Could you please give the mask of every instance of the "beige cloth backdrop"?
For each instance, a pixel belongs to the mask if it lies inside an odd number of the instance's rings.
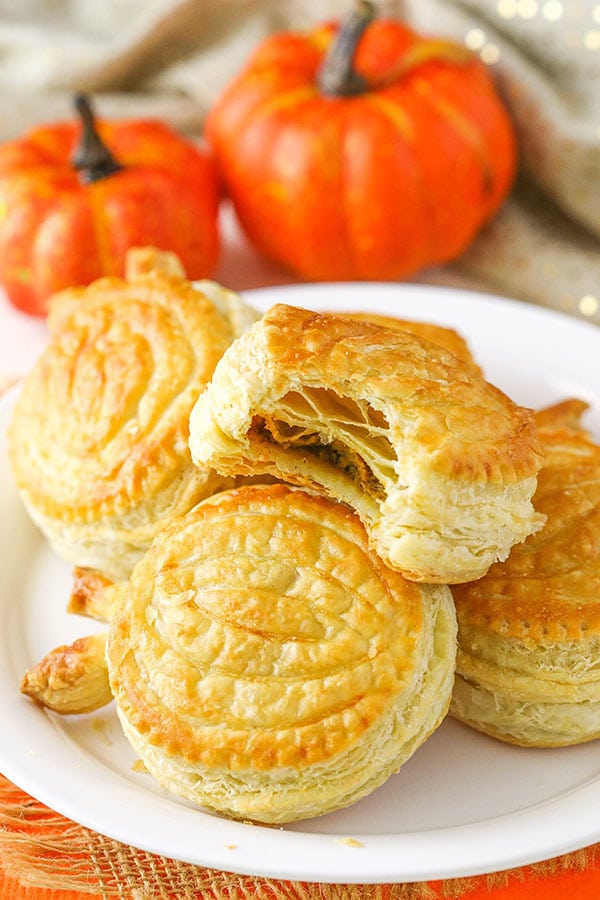
[[[426,33],[450,36],[478,52],[491,68],[511,110],[520,140],[523,173],[509,201],[455,267],[491,290],[563,310],[600,323],[600,2],[591,0],[381,0],[381,13],[402,17]],[[71,116],[70,98],[74,89],[94,92],[97,110],[106,115],[158,115],[185,133],[198,136],[206,110],[226,81],[238,70],[253,47],[267,33],[285,28],[301,28],[348,11],[351,0],[101,0],[0,0],[0,140],[16,136],[35,123]]]

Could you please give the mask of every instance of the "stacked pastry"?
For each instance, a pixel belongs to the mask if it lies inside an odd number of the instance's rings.
[[[229,476],[272,475],[286,484],[246,487],[205,501],[161,535],[135,570],[111,626],[108,655],[111,686],[125,733],[151,773],[177,793],[230,816],[274,823],[325,813],[364,796],[400,767],[442,720],[450,702],[455,666],[455,616],[447,581],[461,581],[482,572],[541,523],[530,502],[542,457],[531,415],[486,383],[474,366],[414,334],[355,319],[277,305],[226,350],[190,419],[190,444],[195,462]]]
[[[538,429],[546,455],[534,502],[547,519],[544,529],[515,547],[505,562],[494,564],[482,580],[453,588],[459,624],[459,645],[452,711],[454,716],[478,730],[511,743],[545,747],[570,745],[600,737],[600,448],[581,427],[579,419],[587,404],[573,399],[538,413]]]
[[[286,822],[343,807],[374,790],[404,763],[442,721],[450,705],[456,665],[457,623],[450,585],[481,578],[495,562],[507,559],[512,547],[540,529],[545,518],[531,504],[543,456],[533,416],[485,381],[460,336],[451,330],[360,315],[320,314],[278,304],[227,345],[195,399],[188,427],[193,465],[224,480],[221,486],[191,508],[164,514],[148,549],[112,596],[106,656],[101,638],[81,646],[74,669],[72,648],[60,648],[27,673],[22,689],[47,706],[81,712],[92,669],[107,695],[113,697],[125,733],[150,773],[174,792],[228,816],[270,823]],[[87,610],[104,608],[98,597],[111,588],[103,576],[85,584]],[[168,460],[175,432],[165,431],[158,445]],[[269,481],[228,488],[232,480]]]

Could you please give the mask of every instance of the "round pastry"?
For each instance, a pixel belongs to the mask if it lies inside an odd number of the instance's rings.
[[[517,406],[470,365],[446,350],[413,334],[334,314],[320,314],[280,304],[273,307],[229,348],[217,366],[210,385],[196,403],[190,419],[190,445],[194,462],[229,475],[268,474],[296,484],[320,490],[354,508],[362,519],[379,556],[410,579],[427,582],[458,583],[482,576],[494,560],[506,558],[512,545],[540,526],[542,520],[530,504],[542,458],[532,412]]]
[[[247,486],[215,495],[161,532],[134,571],[110,626],[107,657],[111,687],[124,731],[150,773],[174,793],[230,817],[267,823],[281,823],[318,815],[351,804],[384,782],[418,748],[445,716],[452,688],[456,647],[456,621],[449,588],[411,583],[389,568],[369,549],[365,530],[357,516],[344,505],[284,484]]]
[[[507,562],[495,564],[482,580],[453,588],[459,626],[457,673],[451,709],[454,716],[478,730],[508,742],[528,746],[548,747],[574,744],[600,737],[600,477],[600,447],[573,423],[585,404],[570,400],[538,415],[539,432],[547,455],[533,503],[548,519],[543,529],[512,550]]]
[[[192,465],[187,441],[189,413],[226,348],[239,333],[237,319],[220,311],[210,298],[187,282],[176,257],[146,248],[129,254],[127,278],[102,278],[86,288],[70,289],[53,298],[49,315],[49,343],[26,380],[17,401],[9,432],[10,458],[18,490],[30,514],[60,555],[76,565],[100,570],[112,579],[125,578],[165,521],[188,510],[201,499],[232,483],[208,467]],[[227,295],[227,309],[235,307]]]

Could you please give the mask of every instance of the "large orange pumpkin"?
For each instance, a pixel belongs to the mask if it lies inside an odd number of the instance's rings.
[[[455,259],[497,209],[512,185],[517,158],[512,126],[485,64],[459,44],[421,37],[396,19],[373,20],[373,5],[364,1],[343,28],[327,23],[309,33],[277,33],[261,44],[240,74],[225,89],[209,113],[205,133],[214,148],[223,180],[247,235],[261,252],[303,277],[314,280],[401,279],[425,267]]]
[[[103,275],[123,275],[127,252],[132,246],[149,244],[177,253],[190,279],[208,276],[214,271],[218,254],[218,221],[219,187],[213,156],[180,136],[161,121],[135,119],[95,122],[88,99],[82,96],[75,99],[82,123],[64,122],[38,126],[20,138],[0,145],[0,284],[14,305],[30,314],[45,315],[49,295],[65,287],[87,284]]]

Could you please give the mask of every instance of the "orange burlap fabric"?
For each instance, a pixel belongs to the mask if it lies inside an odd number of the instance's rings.
[[[31,797],[0,776],[0,900],[98,900],[102,898],[122,898],[130,900],[289,900],[457,900],[596,900],[600,897],[600,845],[538,864],[483,876],[422,883],[383,885],[336,885],[287,882],[227,873],[166,859],[122,844],[69,821]]]

